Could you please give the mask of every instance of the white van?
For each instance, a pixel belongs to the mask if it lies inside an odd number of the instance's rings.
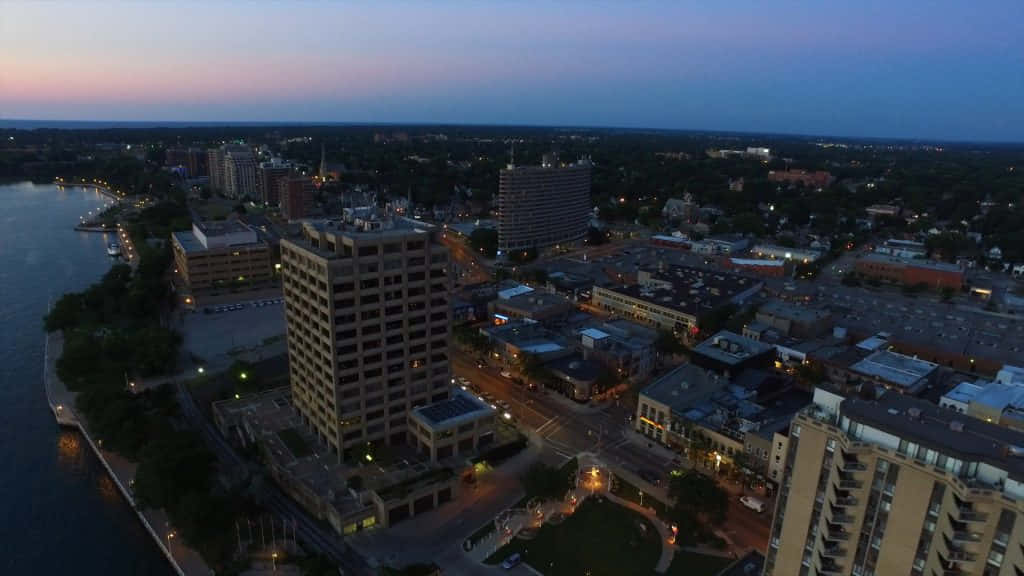
[[[759,499],[752,496],[745,496],[740,496],[740,502],[746,507],[759,513],[763,513],[766,508],[766,504]]]

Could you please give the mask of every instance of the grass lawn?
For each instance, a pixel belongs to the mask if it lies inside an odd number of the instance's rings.
[[[602,502],[588,499],[560,525],[544,524],[533,540],[515,539],[486,560],[487,564],[497,564],[515,552],[520,553],[525,561],[546,576],[626,576],[636,574],[646,576],[653,573],[661,552],[660,537],[655,527],[641,515],[606,500]]]
[[[280,438],[296,458],[301,458],[312,454],[311,450],[295,428],[290,428],[281,430],[277,433]]]
[[[714,576],[732,561],[731,559],[699,554],[677,550],[668,571],[666,572],[666,576]]]

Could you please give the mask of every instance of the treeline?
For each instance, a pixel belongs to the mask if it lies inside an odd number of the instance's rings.
[[[58,374],[69,389],[77,393],[76,408],[101,446],[139,463],[133,488],[140,505],[166,509],[177,535],[199,552],[220,573],[232,561],[234,518],[241,500],[216,488],[214,459],[199,437],[180,422],[174,388],[167,384],[135,394],[129,385],[136,377],[153,376],[174,371],[182,338],[161,324],[161,316],[173,305],[165,273],[172,260],[167,242],[154,246],[139,242],[140,262],[134,271],[127,265],[114,265],[99,281],[80,293],[68,293],[58,300],[43,320],[47,331],[63,330],[64,350],[56,365]]]

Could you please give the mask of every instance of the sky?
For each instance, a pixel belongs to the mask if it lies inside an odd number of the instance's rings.
[[[392,122],[604,126],[959,140],[1024,141],[1024,0],[756,0],[643,2],[559,1],[286,2],[282,1],[46,2],[0,1],[0,118],[54,120]]]

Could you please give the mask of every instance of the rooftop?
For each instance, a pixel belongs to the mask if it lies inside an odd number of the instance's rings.
[[[685,266],[674,266],[663,271],[651,270],[641,270],[640,275],[640,283],[626,286],[611,286],[606,289],[632,298],[642,300],[696,317],[726,304],[750,291],[756,291],[762,285],[759,281],[733,274]]]
[[[874,400],[848,398],[842,401],[839,412],[849,419],[869,425],[899,437],[966,461],[978,461],[987,463],[1007,472],[1015,480],[1024,480],[1024,459],[1019,455],[1024,443],[1024,433],[964,415],[919,399],[895,393],[889,392]]]
[[[730,365],[734,365],[744,361],[748,358],[770,352],[775,348],[770,344],[754,340],[729,331],[723,330],[697,345],[693,350],[705,356]]]
[[[250,228],[241,222],[235,219],[229,219],[221,221],[196,221],[192,224],[207,236],[217,236],[235,233],[242,233],[249,232]]]
[[[574,380],[584,382],[588,382],[596,380],[599,376],[601,372],[601,368],[590,361],[583,359],[578,353],[553,360],[547,363],[547,367],[552,370]]]
[[[830,317],[831,315],[828,311],[822,308],[817,308],[792,304],[775,300],[764,303],[758,310],[758,313],[769,314],[773,316],[788,319],[795,322],[806,323],[813,323]]]
[[[886,350],[879,350],[849,367],[855,372],[880,379],[907,389],[912,390],[938,368],[937,364]]]
[[[435,428],[448,428],[486,416],[494,412],[492,408],[477,398],[460,390],[454,390],[451,398],[414,409],[412,414],[419,415],[421,420]]]
[[[659,378],[641,390],[640,394],[667,406],[673,411],[681,414],[686,412],[695,405],[708,399],[716,392],[725,388],[727,381],[693,364],[686,363]]]
[[[912,259],[906,259],[879,253],[872,252],[861,257],[861,261],[881,264],[911,266],[918,268],[947,272],[963,272],[963,268],[956,264],[928,260]]]

